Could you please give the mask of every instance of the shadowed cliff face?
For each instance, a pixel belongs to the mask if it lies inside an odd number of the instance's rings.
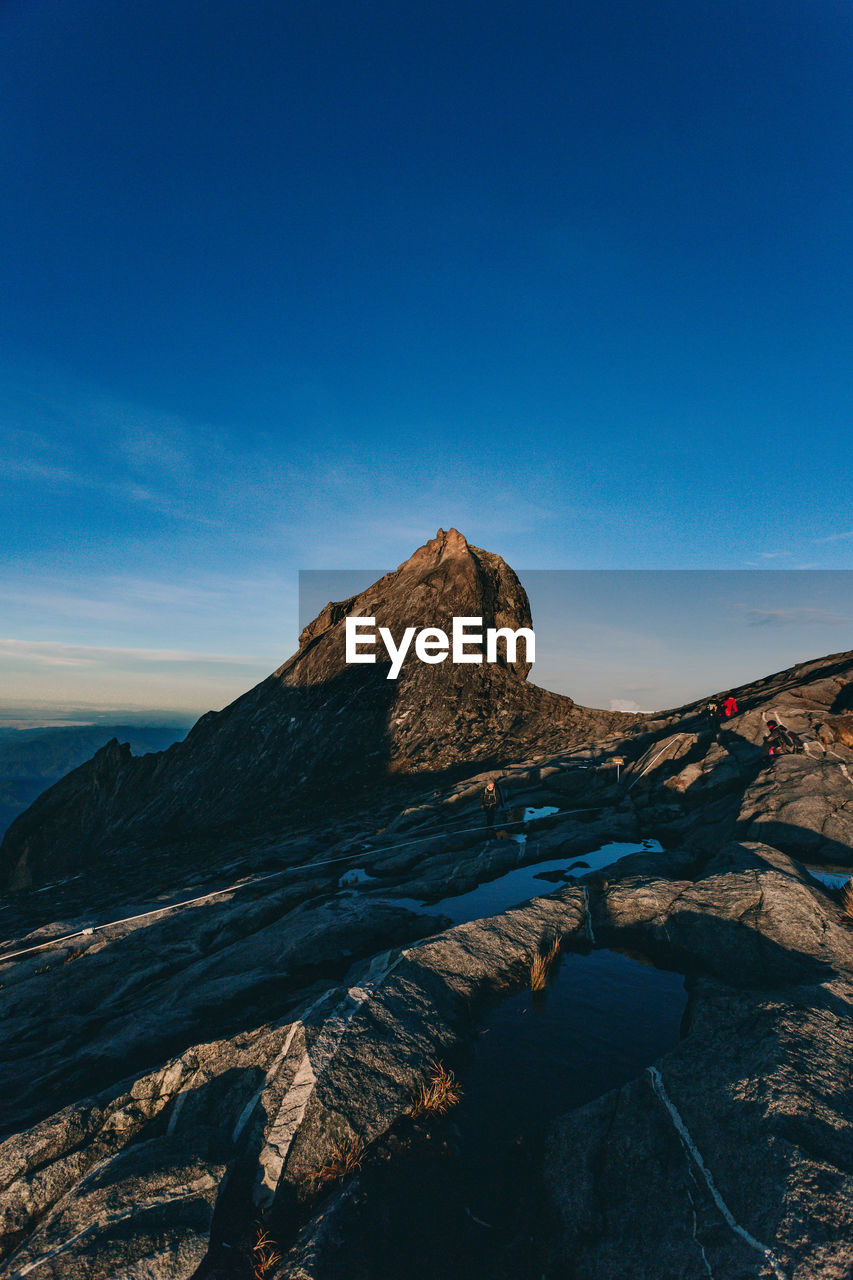
[[[529,601],[516,575],[499,556],[469,545],[457,530],[440,531],[401,566],[356,597],[328,605],[301,634],[299,651],[272,675],[221,712],[204,715],[184,741],[164,752],[135,757],[115,740],[49,790],[12,824],[0,849],[0,882],[11,888],[27,887],[96,860],[104,851],[132,844],[135,858],[141,849],[200,838],[215,845],[245,833],[280,834],[297,813],[367,794],[393,776],[433,773],[561,749],[573,742],[632,725],[638,717],[577,708],[571,699],[529,685],[523,643],[513,664],[507,665],[502,645],[498,664],[423,664],[411,650],[396,681],[387,678],[390,664],[382,644],[377,642],[375,665],[346,665],[345,620],[349,615],[373,617],[399,641],[406,627],[436,626],[450,633],[453,617],[481,617],[484,627],[531,627]]]

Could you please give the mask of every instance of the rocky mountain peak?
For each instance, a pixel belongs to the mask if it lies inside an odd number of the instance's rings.
[[[441,529],[393,572],[385,575],[363,592],[340,602],[330,602],[300,635],[300,653],[281,667],[275,675],[312,683],[338,673],[345,665],[345,623],[347,617],[374,617],[377,629],[385,625],[398,640],[407,627],[436,627],[449,631],[454,617],[480,617],[484,627],[533,627],[528,597],[516,575],[500,556],[471,545],[455,527],[446,532]],[[431,682],[442,677],[436,666],[418,671],[419,664],[409,663],[405,669],[402,688],[410,689],[413,675],[427,676]],[[526,677],[531,667],[521,646],[517,660],[510,665],[517,676]],[[325,640],[318,652],[312,648],[319,639]]]
[[[439,528],[434,538],[430,539],[398,567],[397,574],[428,575],[443,566],[446,571],[449,567],[447,562],[454,561],[461,562],[455,571],[472,576],[476,573],[479,558],[490,554],[471,546],[461,532],[452,526],[447,532]],[[500,557],[493,557],[504,564]]]
[[[386,575],[366,591],[341,602],[329,602],[315,619],[304,628],[300,636],[300,649],[351,614],[358,615],[360,609],[371,611],[383,603],[384,593],[392,588],[394,583],[402,593],[410,591],[418,583],[429,578],[439,569],[443,561],[454,559],[463,562],[465,567],[459,571],[464,577],[465,571],[473,584],[476,572],[476,562],[470,546],[462,534],[454,528],[446,532],[440,527],[435,537],[419,548],[392,573]],[[406,599],[404,594],[401,603]]]
[[[8,830],[0,852],[0,877],[10,884],[28,884],[132,843],[136,850],[196,840],[211,846],[277,830],[297,813],[369,794],[401,777],[498,766],[504,760],[561,748],[583,737],[631,725],[637,717],[579,709],[570,698],[539,689],[527,679],[531,667],[523,640],[511,662],[502,641],[493,663],[422,662],[411,647],[394,679],[391,659],[377,632],[385,626],[399,645],[407,628],[438,628],[450,635],[454,618],[482,618],[482,628],[532,628],[529,600],[517,576],[500,556],[470,544],[457,529],[441,530],[398,567],[352,598],[328,604],[302,632],[298,651],[268,678],[220,712],[203,715],[184,741],[163,752],[137,757],[114,744],[44,793]],[[346,620],[351,617],[373,618],[375,663],[347,663]]]
[[[414,552],[412,556],[398,568],[410,568],[421,563],[426,560],[434,560],[453,556],[466,557],[471,555],[469,544],[464,536],[453,526],[447,532],[439,528],[434,539],[429,540]]]

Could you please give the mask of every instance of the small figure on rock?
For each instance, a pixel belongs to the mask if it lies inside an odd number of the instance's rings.
[[[724,702],[723,709],[725,718],[729,719],[738,713],[738,705],[734,695],[729,693]]]
[[[767,733],[763,741],[764,756],[773,757],[788,754],[803,754],[805,750],[804,742],[799,735],[774,720],[767,720]]]
[[[489,830],[493,829],[498,807],[504,808],[504,799],[499,786],[495,779],[491,778],[487,782],[482,793],[481,804],[485,814],[486,825]]]
[[[715,742],[718,738],[722,712],[719,702],[713,697],[707,704],[705,709],[713,739]]]

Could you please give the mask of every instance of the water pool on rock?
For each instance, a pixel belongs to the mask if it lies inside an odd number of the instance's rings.
[[[536,1241],[547,1229],[547,1201],[539,1180],[544,1131],[561,1115],[630,1080],[677,1044],[686,998],[684,975],[661,970],[636,957],[599,949],[584,955],[566,953],[544,994],[524,990],[503,1000],[483,1018],[467,1062],[459,1064],[457,1073],[464,1097],[448,1116],[413,1125],[407,1120],[385,1141],[383,1154],[365,1169],[346,1230],[348,1273],[369,1280],[439,1280],[538,1280],[542,1273]]]
[[[641,959],[607,950],[595,950],[588,954],[565,954],[551,984],[541,993],[523,991],[502,1001],[487,1017],[481,1027],[470,1070],[465,1073],[465,1096],[454,1117],[462,1132],[481,1130],[487,1142],[509,1138],[625,1083],[677,1044],[686,998],[683,974],[662,970]],[[507,1107],[508,1089],[512,1098],[512,1108]]]
[[[842,888],[850,882],[853,874],[849,868],[832,866],[819,866],[806,863],[806,870],[816,879],[829,888],[834,889]]]
[[[574,876],[581,877],[593,870],[601,870],[627,856],[640,852],[662,852],[662,847],[657,840],[648,839],[634,842],[612,842],[585,853],[559,857],[518,867],[465,893],[451,896],[430,904],[414,898],[390,898],[389,902],[418,912],[446,917],[458,924],[497,915],[532,898],[553,893]]]

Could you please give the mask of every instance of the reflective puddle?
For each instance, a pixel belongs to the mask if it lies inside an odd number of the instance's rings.
[[[426,904],[414,898],[391,898],[394,903],[422,913],[441,915],[449,918],[456,924],[484,918],[501,913],[532,898],[552,893],[574,876],[581,876],[592,870],[600,870],[631,854],[639,852],[661,852],[663,847],[655,839],[641,842],[614,842],[582,855],[557,858],[517,868],[466,893],[446,898],[436,903]]]
[[[816,879],[828,887],[834,889],[842,888],[851,881],[853,874],[850,868],[831,866],[816,866],[804,864],[808,872]]]
[[[639,1075],[643,1069],[678,1043],[680,1025],[687,999],[683,974],[658,969],[642,959],[607,950],[595,950],[587,955],[568,953],[561,958],[553,980],[541,994],[526,990],[508,998],[492,1010],[480,1028],[470,1070],[466,1073],[464,1098],[454,1117],[464,1134],[477,1135],[477,1148],[492,1135],[498,1144],[555,1116],[581,1105]],[[511,1109],[507,1107],[507,1080],[513,1081]]]

